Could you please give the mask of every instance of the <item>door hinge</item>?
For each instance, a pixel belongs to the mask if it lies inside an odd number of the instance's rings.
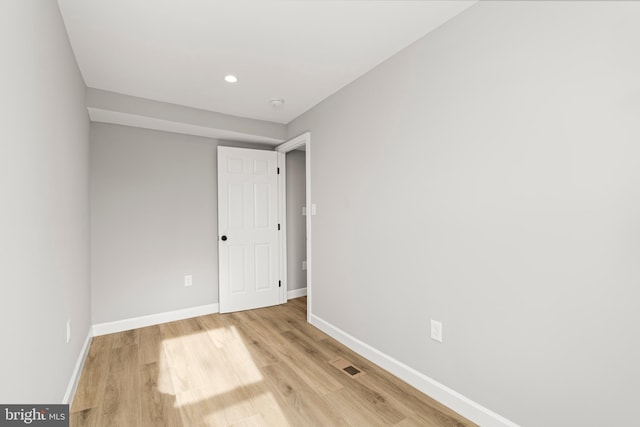
[[[279,280],[279,287],[281,287],[281,280]]]
[[[282,229],[281,228],[281,226],[279,223],[278,225],[278,230]]]
[[[280,169],[278,166],[277,171],[278,176],[280,173]]]

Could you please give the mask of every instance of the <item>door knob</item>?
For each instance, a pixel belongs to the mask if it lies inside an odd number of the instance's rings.
[[[222,241],[226,241],[227,240],[227,236],[226,235],[222,235],[221,238]]]

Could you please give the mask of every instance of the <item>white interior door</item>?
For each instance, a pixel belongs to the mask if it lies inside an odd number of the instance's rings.
[[[277,152],[229,147],[218,147],[218,195],[219,309],[222,313],[276,305],[281,302],[281,281],[279,277],[279,262],[280,250],[279,245]]]

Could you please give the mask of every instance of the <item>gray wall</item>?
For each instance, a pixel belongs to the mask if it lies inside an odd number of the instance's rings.
[[[640,4],[628,2],[481,2],[290,123],[289,136],[312,131],[312,198],[319,208],[313,222],[313,313],[357,338],[515,422],[528,426],[595,426],[627,424],[634,419],[639,396],[640,254],[640,119]],[[430,318],[444,322],[444,342],[440,344],[428,338]]]
[[[306,271],[302,269],[302,262],[306,260],[306,217],[302,215],[302,208],[306,203],[306,179],[305,152],[296,150],[286,154],[286,180],[287,202],[286,210],[287,220],[287,270],[288,290],[306,288]]]
[[[0,70],[0,135],[0,275],[2,283],[0,326],[2,349],[0,353],[0,403],[60,403],[90,328],[88,150],[89,121],[84,104],[85,86],[74,59],[56,2],[51,0],[14,0],[0,2],[0,51],[3,55]],[[66,344],[66,321],[71,320],[72,334],[70,343]]]
[[[114,125],[91,123],[91,206],[92,314],[94,323],[101,323],[214,303],[218,301],[217,240],[217,212],[216,141],[211,139]],[[184,277],[187,273],[193,276],[192,287],[184,287]]]
[[[274,149],[264,145],[233,142],[102,123],[91,123],[91,260],[92,320],[97,324],[211,304],[218,303],[217,197],[217,145],[251,148]],[[193,284],[189,288],[184,286],[184,275],[192,275]]]

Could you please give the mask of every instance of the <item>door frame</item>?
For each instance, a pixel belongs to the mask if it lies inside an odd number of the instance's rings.
[[[283,279],[283,304],[287,299],[288,290],[287,267],[287,257],[286,232],[287,228],[286,215],[286,153],[303,146],[305,147],[305,178],[306,198],[305,202],[306,212],[306,248],[307,252],[306,256],[307,266],[306,274],[307,278],[307,321],[310,320],[312,301],[312,276],[311,272],[313,266],[311,252],[312,247],[311,242],[312,235],[311,230],[311,218],[315,213],[315,209],[312,210],[311,195],[311,139],[310,132],[306,132],[275,147],[275,151],[278,152],[278,164],[281,172],[278,189],[279,193],[279,201],[280,215],[282,226],[282,233],[280,233],[280,272]]]

